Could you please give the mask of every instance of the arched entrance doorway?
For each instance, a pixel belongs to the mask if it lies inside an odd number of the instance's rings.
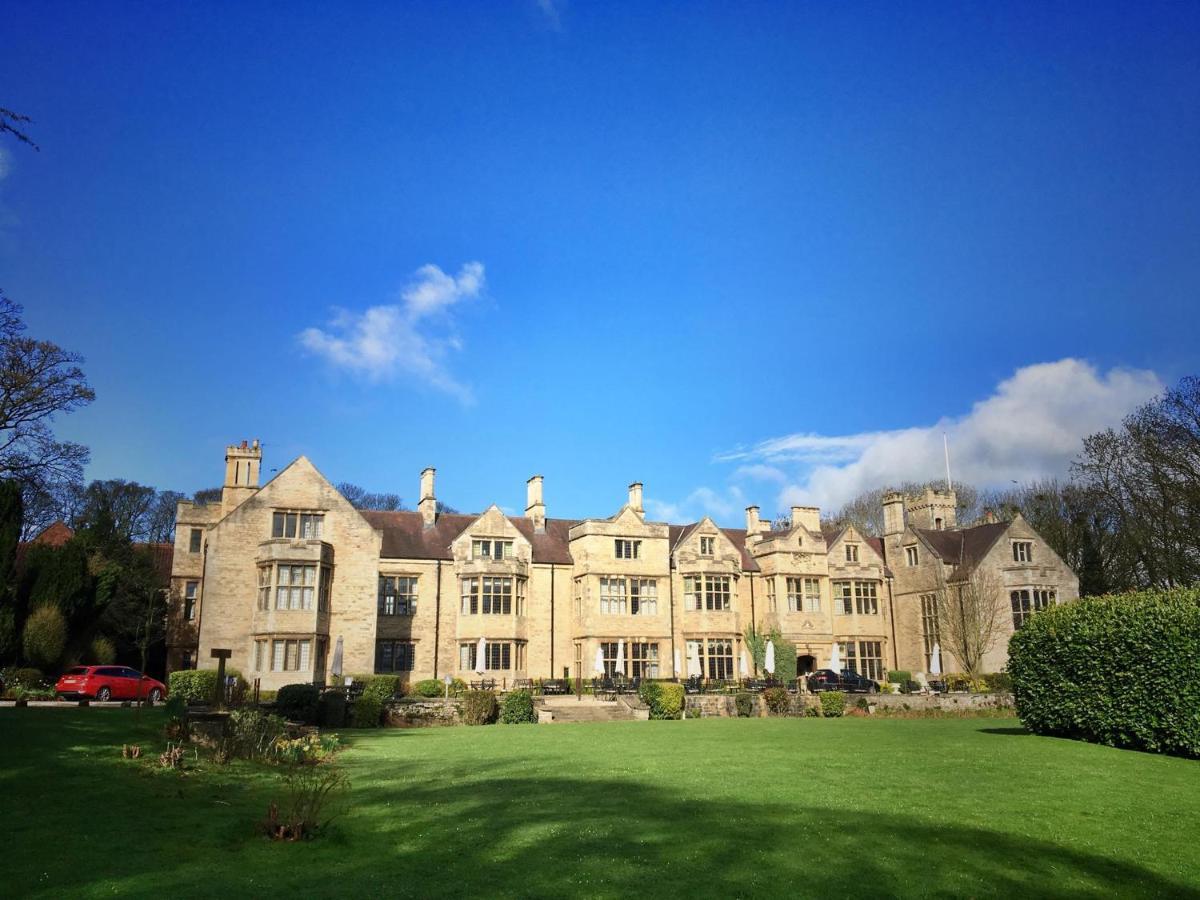
[[[801,676],[810,674],[816,671],[817,663],[815,656],[808,654],[801,654],[797,656],[796,665],[797,675]]]

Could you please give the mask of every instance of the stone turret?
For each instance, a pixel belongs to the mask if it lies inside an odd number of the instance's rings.
[[[258,491],[262,453],[259,440],[255,439],[252,443],[244,440],[239,444],[227,446],[225,456],[225,479],[223,484],[221,501],[223,514],[235,508]]]

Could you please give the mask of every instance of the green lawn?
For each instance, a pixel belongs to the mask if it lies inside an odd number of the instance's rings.
[[[254,834],[274,789],[274,773],[245,764],[182,775],[119,759],[119,745],[136,739],[158,752],[160,714],[121,710],[1,709],[0,850],[4,896],[463,896],[576,895],[599,896],[1200,896],[1200,763],[1025,735],[1014,720],[718,720],[353,732],[339,762],[352,780],[349,812],[326,837],[307,844],[274,844]]]

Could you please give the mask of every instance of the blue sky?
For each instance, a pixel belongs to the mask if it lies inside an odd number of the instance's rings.
[[[651,513],[687,520],[705,512],[736,526],[750,501],[771,514],[791,501],[832,505],[865,486],[941,473],[941,431],[948,431],[959,477],[999,484],[1063,471],[1079,440],[1198,366],[1196,307],[1200,273],[1200,9],[1197,4],[642,4],[499,0],[470,4],[8,4],[0,105],[31,115],[40,153],[8,140],[0,144],[0,287],[25,307],[31,331],[84,354],[97,402],[59,422],[58,431],[93,448],[89,477],[122,477],[187,491],[218,482],[224,443],[257,436],[266,443],[265,471],[306,453],[327,476],[414,499],[421,467],[439,467],[438,496],[463,510],[524,506],[524,479],[542,472],[550,516],[610,515],[632,479],[643,480]]]

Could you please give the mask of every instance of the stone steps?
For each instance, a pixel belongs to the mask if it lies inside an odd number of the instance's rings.
[[[589,722],[630,721],[644,718],[623,701],[600,701],[588,696],[581,701],[574,697],[563,698],[544,698],[538,705],[540,722],[566,723],[571,722]]]

